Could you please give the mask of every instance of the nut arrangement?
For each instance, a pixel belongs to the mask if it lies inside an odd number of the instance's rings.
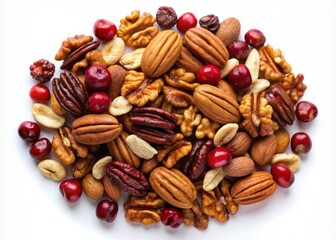
[[[238,214],[240,206],[254,204],[268,199],[278,186],[286,188],[291,186],[301,165],[301,155],[311,151],[312,141],[306,132],[297,132],[291,136],[285,127],[297,121],[310,122],[317,117],[318,109],[313,103],[301,100],[307,87],[303,82],[303,74],[294,74],[282,51],[273,47],[260,30],[252,29],[245,33],[244,40],[239,39],[241,32],[241,22],[235,18],[221,19],[211,13],[197,20],[194,14],[188,13],[178,16],[172,7],[162,6],[155,15],[137,10],[121,19],[118,29],[112,22],[100,18],[94,25],[94,37],[80,34],[64,39],[54,61],[60,61],[59,77],[55,76],[55,65],[49,60],[41,59],[33,63],[29,68],[33,79],[39,82],[30,89],[30,96],[33,101],[31,112],[35,121],[23,121],[18,128],[19,137],[31,144],[29,151],[43,177],[60,183],[59,188],[66,200],[75,204],[84,194],[92,201],[97,202],[96,215],[98,219],[113,223],[119,207],[124,207],[126,221],[147,225],[160,223],[176,228],[183,223],[201,230],[207,229],[210,219],[221,222],[229,221],[230,215]],[[40,138],[41,126],[53,132],[52,139]],[[128,193],[128,198],[123,202],[121,192]],[[50,159],[52,150],[57,159]],[[45,85],[50,81],[50,89]]]

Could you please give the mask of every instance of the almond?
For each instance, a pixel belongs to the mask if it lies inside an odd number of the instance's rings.
[[[222,21],[216,33],[216,35],[224,44],[227,47],[233,42],[238,39],[240,32],[241,26],[239,20],[235,18],[231,17],[232,18],[228,18]]]
[[[277,142],[276,138],[274,134],[265,137],[261,137],[255,140],[252,144],[250,153],[252,158],[255,163],[261,166],[264,166],[271,162],[272,158],[274,155],[276,151],[277,146]]]

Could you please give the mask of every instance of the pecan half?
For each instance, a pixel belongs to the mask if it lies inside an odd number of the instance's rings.
[[[257,171],[246,177],[239,180],[232,186],[231,190],[231,194],[234,202],[240,205],[245,205],[259,202],[264,200],[273,194],[276,188],[276,184],[271,174],[267,172],[261,171]]]
[[[115,117],[109,114],[88,114],[74,120],[72,124],[72,133],[76,141],[83,144],[90,145],[96,145],[106,143],[111,141],[118,137],[122,130],[122,126]]]
[[[164,208],[166,204],[157,194],[153,192],[149,192],[148,194],[143,197],[129,196],[128,200],[124,205],[125,212],[125,217],[128,221],[137,223],[141,223],[145,225],[154,224],[159,222],[161,213]]]
[[[267,99],[264,98],[259,94],[255,92],[251,92],[253,93],[245,94],[242,99],[239,108],[239,110],[243,118],[245,119],[242,124],[245,129],[252,137],[256,137],[260,135],[265,136],[273,133],[273,129],[272,127],[273,123],[272,118],[273,109],[268,103]]]
[[[94,165],[98,159],[93,154],[89,153],[86,158],[79,158],[81,157],[76,158],[75,162],[70,166],[72,166],[71,171],[73,177],[77,179],[78,179],[82,178],[91,171]]]
[[[82,84],[76,75],[68,70],[64,70],[60,75],[60,78],[54,78],[52,82],[52,89],[56,99],[61,106],[72,115],[76,117],[83,115],[87,110],[88,107],[87,102],[87,94]]]
[[[174,130],[176,125],[177,119],[175,115],[169,112],[159,108],[151,107],[143,107],[141,108],[137,108],[133,109],[132,114],[130,118],[130,122],[132,123],[132,132],[139,137],[151,143],[155,144],[170,145],[172,141],[175,134]]]
[[[182,49],[181,53],[178,59],[175,64],[176,67],[184,69],[189,72],[194,73],[192,74],[197,75],[199,71],[204,65],[198,58],[191,53],[189,49],[183,46]]]
[[[209,64],[213,64],[219,68],[223,68],[226,62],[229,58],[229,54],[227,49],[223,43],[218,37],[208,30],[204,28],[200,27],[196,27],[188,30],[185,34],[185,43],[192,53],[193,53],[205,62]]]
[[[130,165],[122,162],[113,161],[108,164],[106,170],[107,175],[110,179],[113,182],[120,188],[134,196],[138,196],[139,197],[144,196],[148,193],[150,185],[145,175]]]
[[[143,106],[149,101],[154,101],[158,96],[161,90],[164,85],[164,81],[160,78],[154,79],[147,77],[144,73],[131,70],[127,74],[123,85],[121,89],[121,95],[127,99],[130,103],[138,106],[139,107]]]
[[[64,59],[62,64],[60,68],[70,70],[76,62],[78,62],[84,59],[86,54],[93,50],[97,49],[99,47],[100,43],[101,42],[97,40],[95,41],[94,41],[86,43],[74,51],[72,52]]]
[[[81,35],[75,35],[74,37],[70,37],[63,41],[62,44],[62,45],[59,50],[55,56],[55,60],[60,61],[60,60],[64,60],[69,54],[83,45],[93,40],[93,37],[91,36],[87,36],[83,34]]]
[[[289,96],[286,92],[281,86],[277,85],[273,85],[264,92],[264,97],[272,107],[273,108],[272,119],[277,122],[280,126],[286,126],[287,124],[292,125],[295,119],[294,103],[292,101]]]
[[[176,207],[181,208],[191,208],[193,205],[193,201],[197,198],[197,193],[195,188],[193,184],[188,177],[185,176],[182,172],[177,169],[169,169],[163,166],[161,166],[154,169],[149,176],[149,180],[150,184],[155,192],[163,199],[170,204]]]
[[[120,135],[115,139],[107,144],[110,153],[112,157],[118,161],[127,163],[132,166],[136,168],[140,167],[140,158],[131,151],[128,146],[126,142],[126,138],[130,135],[129,134],[123,131],[122,131]]]
[[[181,171],[192,180],[195,180],[203,176],[207,168],[207,161],[206,161],[208,153],[210,152],[213,147],[213,143],[212,140],[196,140],[193,144],[192,149],[188,155],[183,162],[182,166]]]

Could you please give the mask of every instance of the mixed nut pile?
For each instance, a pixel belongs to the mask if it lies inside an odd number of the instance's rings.
[[[310,122],[317,116],[318,111],[313,103],[300,100],[306,89],[302,74],[295,75],[281,51],[266,43],[266,38],[260,30],[252,29],[244,33],[244,40],[240,40],[240,21],[235,18],[227,18],[220,22],[217,16],[210,14],[198,20],[193,13],[186,13],[178,17],[172,7],[160,7],[155,16],[136,10],[121,20],[118,29],[112,22],[102,19],[96,21],[93,28],[95,36],[77,35],[65,39],[54,59],[62,62],[59,76],[55,77],[55,64],[42,58],[30,66],[31,76],[39,82],[31,88],[32,114],[36,122],[24,121],[18,128],[19,135],[24,140],[32,143],[29,151],[32,158],[36,159],[38,167],[43,176],[60,182],[59,188],[62,194],[70,203],[78,201],[83,191],[88,198],[97,202],[96,214],[99,219],[112,222],[117,214],[122,190],[130,195],[123,204],[126,219],[131,222],[141,223],[146,225],[161,222],[174,228],[183,224],[192,225],[199,229],[207,229],[209,217],[221,222],[229,221],[229,216],[237,213],[240,205],[257,203],[270,197],[278,186],[288,188],[294,181],[294,174],[300,167],[300,155],[308,153],[313,145],[309,136],[306,132],[297,132],[291,136],[285,127],[295,121]],[[55,130],[52,139],[40,138],[41,126]],[[52,150],[57,159],[48,159]],[[50,82],[51,91],[45,83]]]

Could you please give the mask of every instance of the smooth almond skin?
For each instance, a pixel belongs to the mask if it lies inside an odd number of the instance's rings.
[[[277,140],[274,134],[267,136],[258,138],[252,143],[250,151],[251,157],[255,163],[261,166],[265,166],[271,162],[272,158],[276,152],[277,146]]]
[[[176,207],[186,209],[193,207],[193,202],[197,196],[196,188],[195,187],[188,177],[185,176],[182,172],[177,169],[172,168],[171,170],[167,168],[162,166],[163,167],[158,167],[154,169],[151,173],[149,177],[149,181],[151,186],[156,193],[164,200],[170,204]]]
[[[234,202],[240,205],[246,205],[256,203],[262,201],[266,199],[272,195],[276,188],[276,184],[271,174],[267,172],[261,171],[257,171],[246,177],[237,181],[231,188],[231,194]]]
[[[149,44],[146,48],[142,56],[141,63],[141,68],[145,75],[152,78],[156,78],[162,75],[168,71],[175,63],[179,57],[181,53],[183,44],[181,35],[173,30],[166,30],[160,32]]]
[[[230,44],[238,39],[240,33],[241,27],[240,21],[238,19],[231,17],[226,19],[225,19],[221,22],[220,26],[216,32],[216,36],[223,42],[226,47],[228,47]]]
[[[222,168],[224,173],[226,176],[235,177],[242,177],[247,175],[253,173],[255,165],[252,159],[249,157],[241,156],[243,157],[237,157],[232,159],[230,163]]]
[[[212,120],[216,122],[221,124],[234,123],[239,123],[240,119],[239,106],[237,100],[231,96],[227,94],[222,90],[214,86],[206,84],[203,84],[196,88],[193,94],[194,100],[195,100],[195,104],[200,111],[206,116]]]

